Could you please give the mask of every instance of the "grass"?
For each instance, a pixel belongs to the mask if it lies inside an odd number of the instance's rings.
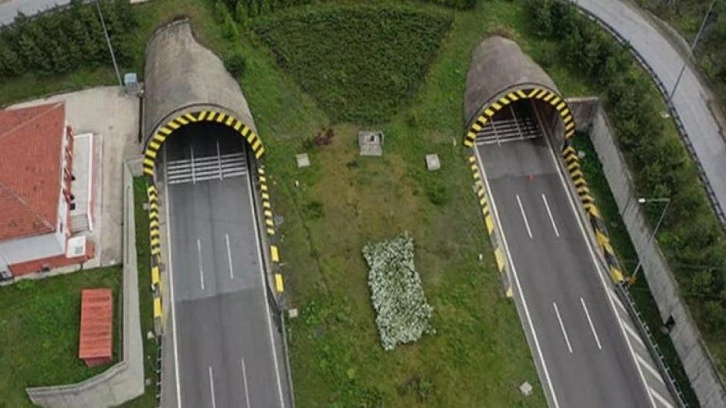
[[[628,271],[633,271],[638,263],[638,257],[623,221],[592,143],[587,134],[578,134],[574,141],[574,146],[586,155],[582,162],[583,171],[607,226],[614,250],[624,269]],[[646,323],[650,328],[655,340],[665,357],[666,362],[673,372],[676,380],[684,393],[684,397],[689,406],[695,407],[699,406],[697,399],[671,340],[668,334],[662,331],[663,324],[658,309],[647,282],[645,275],[641,274],[635,284],[630,287],[630,291]]]
[[[451,16],[444,12],[407,7],[341,6],[306,8],[274,15],[255,26],[255,32],[273,51],[279,64],[289,71],[303,90],[313,96],[320,107],[335,121],[368,122],[379,123],[385,121],[402,108],[416,91],[432,59],[435,55],[441,39],[451,25]]]
[[[81,290],[87,288],[112,288],[114,297],[114,350],[113,362],[118,361],[120,348],[119,335],[121,269],[115,267],[86,270],[40,280],[23,280],[12,285],[0,288],[0,371],[0,397],[0,407],[7,408],[33,407],[24,391],[26,387],[57,385],[79,382],[108,369],[113,363],[88,369],[78,357],[78,348],[80,321]]]
[[[155,406],[155,385],[157,380],[155,370],[157,351],[157,343],[154,338],[150,339],[145,336],[149,332],[153,332],[153,294],[150,286],[151,278],[150,255],[150,242],[148,212],[143,207],[147,201],[146,184],[144,177],[136,177],[133,181],[134,207],[135,215],[137,261],[139,300],[139,309],[144,351],[144,377],[151,381],[151,385],[146,387],[143,395],[121,406],[125,408],[147,408]]]

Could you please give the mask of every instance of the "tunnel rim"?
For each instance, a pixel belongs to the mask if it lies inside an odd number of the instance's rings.
[[[522,99],[536,99],[544,102],[553,107],[559,114],[564,126],[564,137],[566,145],[575,133],[575,124],[572,112],[565,98],[558,91],[540,83],[530,82],[526,82],[510,86],[500,91],[483,103],[477,111],[477,114],[472,116],[469,120],[464,138],[464,145],[467,147],[474,147],[478,132],[485,127],[500,110],[511,103],[515,102]]]
[[[165,116],[155,128],[153,132],[145,138],[144,146],[143,175],[154,177],[155,172],[157,155],[165,141],[180,129],[190,124],[210,122],[224,125],[242,137],[252,149],[255,159],[259,160],[264,156],[265,150],[262,140],[252,126],[237,118],[230,110],[223,107],[209,104],[195,105],[181,108]]]

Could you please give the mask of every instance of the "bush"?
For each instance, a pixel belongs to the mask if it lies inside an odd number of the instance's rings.
[[[298,10],[264,18],[253,27],[258,36],[272,49],[280,66],[290,72],[304,91],[312,95],[333,121],[349,121],[363,123],[382,123],[395,114],[416,92],[438,50],[440,39],[453,23],[450,15],[441,12],[425,11],[400,6],[391,7],[347,6]]]
[[[368,243],[363,249],[363,254],[370,268],[368,280],[373,306],[377,314],[376,323],[383,348],[388,351],[392,350],[399,344],[415,342],[425,333],[432,331],[429,321],[431,317],[433,309],[426,300],[418,273],[414,270],[414,247],[412,238],[407,233],[389,241]]]
[[[224,60],[224,64],[226,68],[233,76],[238,78],[244,75],[246,68],[246,60],[242,54],[236,51],[228,55]]]
[[[96,5],[73,0],[67,8],[50,10],[31,18],[21,14],[16,17],[12,25],[0,28],[0,78],[10,78],[26,73],[33,73],[45,75],[68,73],[82,67],[111,66],[111,60],[102,26],[97,13]],[[100,1],[101,6],[110,38],[118,64],[127,66],[133,63],[133,43],[131,34],[138,25],[136,16],[128,1]]]

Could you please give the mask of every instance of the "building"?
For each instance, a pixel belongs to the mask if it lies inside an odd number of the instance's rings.
[[[94,244],[87,236],[93,229],[93,187],[95,179],[93,169],[93,135],[74,136],[72,128],[66,121],[65,103],[52,103],[19,109],[0,110],[0,280],[6,280],[23,275],[48,272],[58,268],[78,267],[94,256]],[[74,228],[74,223],[81,225]]]

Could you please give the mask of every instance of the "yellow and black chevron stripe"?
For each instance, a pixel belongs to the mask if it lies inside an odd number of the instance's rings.
[[[143,163],[143,170],[145,175],[150,176],[154,175],[155,161],[156,157],[159,150],[164,141],[176,130],[190,123],[203,121],[221,123],[232,128],[242,136],[250,145],[257,159],[261,158],[265,151],[260,138],[251,128],[231,115],[223,112],[210,110],[194,112],[182,114],[171,120],[164,126],[159,129],[157,133],[153,135],[146,148]]]
[[[500,110],[511,103],[523,99],[538,99],[548,103],[554,107],[559,113],[563,120],[565,137],[567,139],[573,137],[575,132],[575,125],[573,116],[565,100],[554,92],[550,90],[542,88],[533,88],[514,90],[500,97],[499,99],[483,108],[481,113],[468,130],[464,142],[465,147],[473,147],[477,135],[484,127],[489,120]]]
[[[494,247],[494,253],[497,266],[499,272],[504,273],[506,265],[504,253],[498,238],[496,235],[494,220],[490,210],[487,193],[483,182],[482,181],[480,172],[474,156],[470,156],[469,159],[470,168],[475,182],[475,187],[477,196],[486,228],[487,232]]]
[[[622,282],[624,278],[621,266],[613,251],[605,224],[596,205],[593,197],[582,172],[578,156],[576,151],[567,141],[562,152],[565,164],[572,179],[578,195],[589,217],[598,245],[602,251],[612,279],[617,283]]]
[[[162,310],[161,293],[160,274],[161,252],[159,212],[159,207],[158,192],[153,182],[149,179],[147,186],[147,192],[149,223],[151,259],[150,258],[151,268],[151,275],[153,295],[153,309],[155,332],[160,335],[162,324]]]
[[[269,191],[267,183],[267,178],[264,166],[260,166],[258,169],[258,174],[260,186],[264,219],[265,221],[265,226],[267,234],[271,236],[275,235],[275,227],[273,214],[270,199]]]

